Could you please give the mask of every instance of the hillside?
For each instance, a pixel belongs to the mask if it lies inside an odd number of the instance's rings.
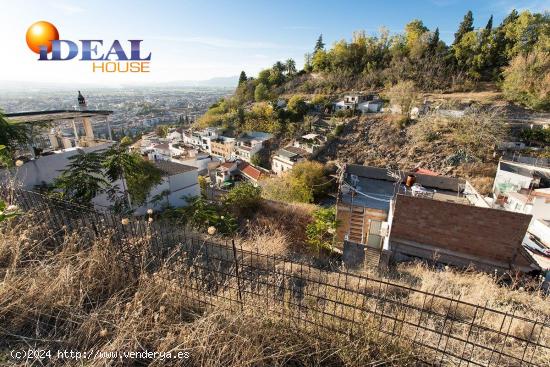
[[[464,148],[462,144],[448,137],[432,142],[416,141],[413,136],[415,127],[409,126],[402,129],[392,121],[391,116],[378,115],[355,118],[348,121],[343,129],[341,134],[331,141],[319,155],[318,159],[327,162],[332,160],[344,163],[351,163],[382,167],[399,168],[405,170],[411,170],[417,167],[429,169],[440,174],[461,176],[469,179],[476,188],[485,194],[490,191],[495,171],[495,162],[489,157],[482,161],[467,162],[461,161],[456,162],[456,158],[460,158]]]
[[[253,130],[271,132],[275,137],[274,147],[282,146],[312,131],[311,122],[320,117],[331,122],[331,130],[321,132],[331,138],[336,136],[319,156],[322,161],[332,160],[409,169],[418,166],[431,169],[441,174],[465,176],[484,194],[490,189],[497,148],[503,142],[520,141],[538,148],[537,154],[550,154],[546,148],[549,134],[534,134],[528,131],[533,123],[550,121],[550,18],[547,13],[518,12],[514,10],[496,27],[490,18],[485,28],[473,29],[473,13],[468,12],[458,27],[453,43],[448,45],[440,39],[438,28],[430,30],[418,19],[410,21],[399,34],[390,34],[386,29],[370,36],[364,31],[355,31],[350,40],[339,40],[328,48],[320,35],[311,52],[305,55],[305,66],[298,71],[294,60],[279,61],[252,78],[242,71],[235,93],[213,105],[197,122],[198,127],[214,126],[223,128],[229,137]],[[358,117],[347,110],[336,111],[336,104],[346,94],[380,95],[384,105],[384,115]],[[454,116],[448,115],[443,121],[426,112],[433,112],[440,108],[459,111]],[[492,115],[479,125],[475,116],[480,113]],[[342,134],[335,128],[341,121],[348,121]],[[413,116],[413,109],[423,110],[422,116]],[[482,131],[481,138],[474,137],[478,131]]]

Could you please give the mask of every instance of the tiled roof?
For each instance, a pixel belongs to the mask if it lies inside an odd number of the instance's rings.
[[[428,169],[421,168],[417,168],[413,170],[414,172],[414,173],[427,175],[434,176],[439,176],[439,174],[435,172]]]
[[[249,164],[243,164],[240,168],[241,172],[247,176],[257,181],[261,178],[262,174],[262,172],[258,169]]]

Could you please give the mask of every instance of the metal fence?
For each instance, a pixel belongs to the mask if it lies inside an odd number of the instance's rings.
[[[98,212],[66,202],[53,200],[35,192],[15,191],[12,196],[24,210],[33,210],[39,216],[42,212],[52,234],[71,231],[100,235],[108,227],[114,235],[113,239],[123,241],[132,238],[143,238],[146,232],[151,238],[151,247],[160,255],[170,253],[170,261],[182,270],[178,279],[187,293],[187,298],[206,308],[227,304],[239,307],[249,304],[260,304],[266,312],[282,316],[293,327],[322,328],[352,336],[363,328],[370,328],[381,337],[412,344],[419,357],[425,362],[438,365],[511,366],[550,366],[550,316],[541,314],[537,320],[523,317],[521,308],[506,312],[424,291],[396,283],[343,271],[328,271],[300,262],[238,248],[233,241],[221,242],[209,241],[161,222],[149,223],[145,220],[133,218],[127,223],[115,214]]]
[[[520,153],[515,152],[511,153],[504,154],[502,158],[509,161],[530,165],[537,167],[544,168],[550,168],[550,159],[542,157],[535,157],[527,155],[523,155]]]

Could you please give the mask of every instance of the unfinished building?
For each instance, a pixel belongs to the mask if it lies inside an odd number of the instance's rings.
[[[472,265],[484,270],[493,269],[506,270],[514,268],[524,271],[537,270],[536,266],[521,244],[530,221],[530,216],[491,208],[481,195],[466,181],[460,178],[388,170],[383,168],[354,165],[346,165],[341,172],[337,209],[337,218],[339,225],[337,232],[338,244],[343,252],[344,262],[349,266],[377,266],[381,260],[387,261],[389,257],[398,260],[409,257],[417,257],[459,266]]]

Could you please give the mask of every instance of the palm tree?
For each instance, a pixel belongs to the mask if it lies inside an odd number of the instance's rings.
[[[94,152],[88,153],[80,152],[68,158],[70,162],[67,167],[55,181],[55,187],[61,189],[63,197],[82,204],[89,205],[94,197],[110,188],[110,183],[104,177],[102,171],[102,154]]]
[[[108,151],[104,153],[103,158],[102,165],[105,170],[106,177],[113,183],[119,180],[121,181],[124,200],[127,204],[128,208],[132,208],[131,200],[126,186],[125,173],[126,171],[130,172],[134,165],[133,157],[121,145],[113,145]]]
[[[273,69],[282,73],[285,69],[285,65],[280,61],[278,61],[273,65]]]
[[[129,152],[126,147],[119,145],[114,145],[104,153],[102,165],[105,170],[105,175],[112,184],[120,179],[122,186],[123,196],[128,208],[132,208],[132,200],[136,205],[140,205],[145,201],[150,190],[155,186],[161,182],[161,173],[153,164],[143,159],[139,154],[135,153]]]
[[[292,59],[288,59],[287,61],[286,59],[285,65],[286,71],[288,76],[292,76],[295,72],[296,74],[296,64],[294,60]]]

